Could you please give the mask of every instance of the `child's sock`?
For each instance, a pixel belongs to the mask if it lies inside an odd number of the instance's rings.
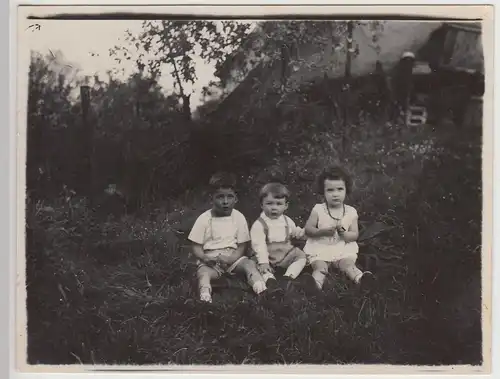
[[[211,289],[212,288],[207,287],[203,287],[201,288],[200,289],[200,300],[202,301],[211,303],[212,302]]]
[[[313,271],[312,276],[315,281],[318,288],[318,289],[322,289],[325,279],[325,275],[323,272],[319,271]]]
[[[259,294],[263,292],[267,289],[266,285],[264,281],[257,281],[259,282],[255,282],[252,287],[253,291],[257,294]]]
[[[287,270],[284,276],[291,278],[289,279],[294,279],[301,273],[304,268],[306,264],[306,259],[300,259],[290,265]]]

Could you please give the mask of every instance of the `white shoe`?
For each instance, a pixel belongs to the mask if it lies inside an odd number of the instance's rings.
[[[267,289],[266,285],[263,281],[259,281],[254,284],[252,288],[253,288],[253,291],[257,294],[259,294],[263,292]]]
[[[212,303],[212,298],[210,292],[203,292],[201,293],[200,294],[200,300],[204,302]]]

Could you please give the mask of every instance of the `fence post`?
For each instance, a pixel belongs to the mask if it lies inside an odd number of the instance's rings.
[[[89,120],[90,100],[90,89],[88,85],[82,85],[80,88],[83,126],[82,137],[82,170],[81,174],[82,186],[85,195],[88,196],[90,201],[92,200],[93,190],[92,160],[93,150],[93,129]]]

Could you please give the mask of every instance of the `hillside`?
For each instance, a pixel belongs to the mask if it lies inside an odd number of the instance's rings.
[[[351,156],[346,159],[348,167],[356,173],[356,188],[349,202],[359,209],[362,227],[380,221],[391,229],[362,245],[361,264],[375,272],[380,282],[379,290],[371,297],[363,297],[343,278],[334,273],[329,277],[324,300],[306,298],[299,287],[279,302],[260,300],[234,283],[224,284],[216,290],[213,305],[200,304],[196,299],[193,262],[184,248],[186,241],[177,231],[188,231],[195,216],[208,207],[207,196],[201,191],[190,191],[166,208],[154,203],[140,216],[129,216],[99,220],[78,197],[65,202],[51,200],[28,206],[28,355],[30,363],[143,364],[237,364],[304,363],[479,364],[481,360],[480,287],[479,230],[476,226],[465,232],[470,220],[480,220],[480,192],[476,190],[480,146],[471,139],[457,145],[430,127],[406,132],[395,141],[378,124],[377,133],[357,142]],[[265,174],[279,168],[284,169],[294,195],[289,214],[301,225],[316,200],[311,190],[316,169],[335,159],[331,146],[331,135],[325,133],[314,136],[319,140],[315,146],[303,145],[303,154],[277,156],[274,164],[245,176],[238,207],[251,223],[258,213],[256,191]],[[457,198],[468,198],[469,207],[454,207]]]

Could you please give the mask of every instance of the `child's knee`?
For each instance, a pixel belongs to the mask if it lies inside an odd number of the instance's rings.
[[[295,248],[294,253],[294,261],[303,260],[307,260],[307,256],[306,256],[305,252],[304,252],[300,249],[299,248]]]
[[[196,274],[199,281],[204,280],[210,280],[214,270],[210,268],[205,266],[200,266],[202,267],[199,267]]]
[[[246,259],[242,259],[236,266],[234,270],[239,271],[237,270],[246,272],[253,269],[254,266],[256,267],[255,263],[251,260],[247,258],[244,258]]]
[[[315,261],[311,263],[311,264],[313,271],[320,272],[327,272],[328,270],[328,265],[326,262],[322,261]]]
[[[356,262],[357,258],[353,258],[345,258],[338,261],[337,264],[338,268],[342,270],[348,270],[354,267],[356,267]]]
[[[259,273],[259,270],[257,264],[253,261],[249,259],[246,259],[244,263],[245,271],[252,274],[255,273]]]

